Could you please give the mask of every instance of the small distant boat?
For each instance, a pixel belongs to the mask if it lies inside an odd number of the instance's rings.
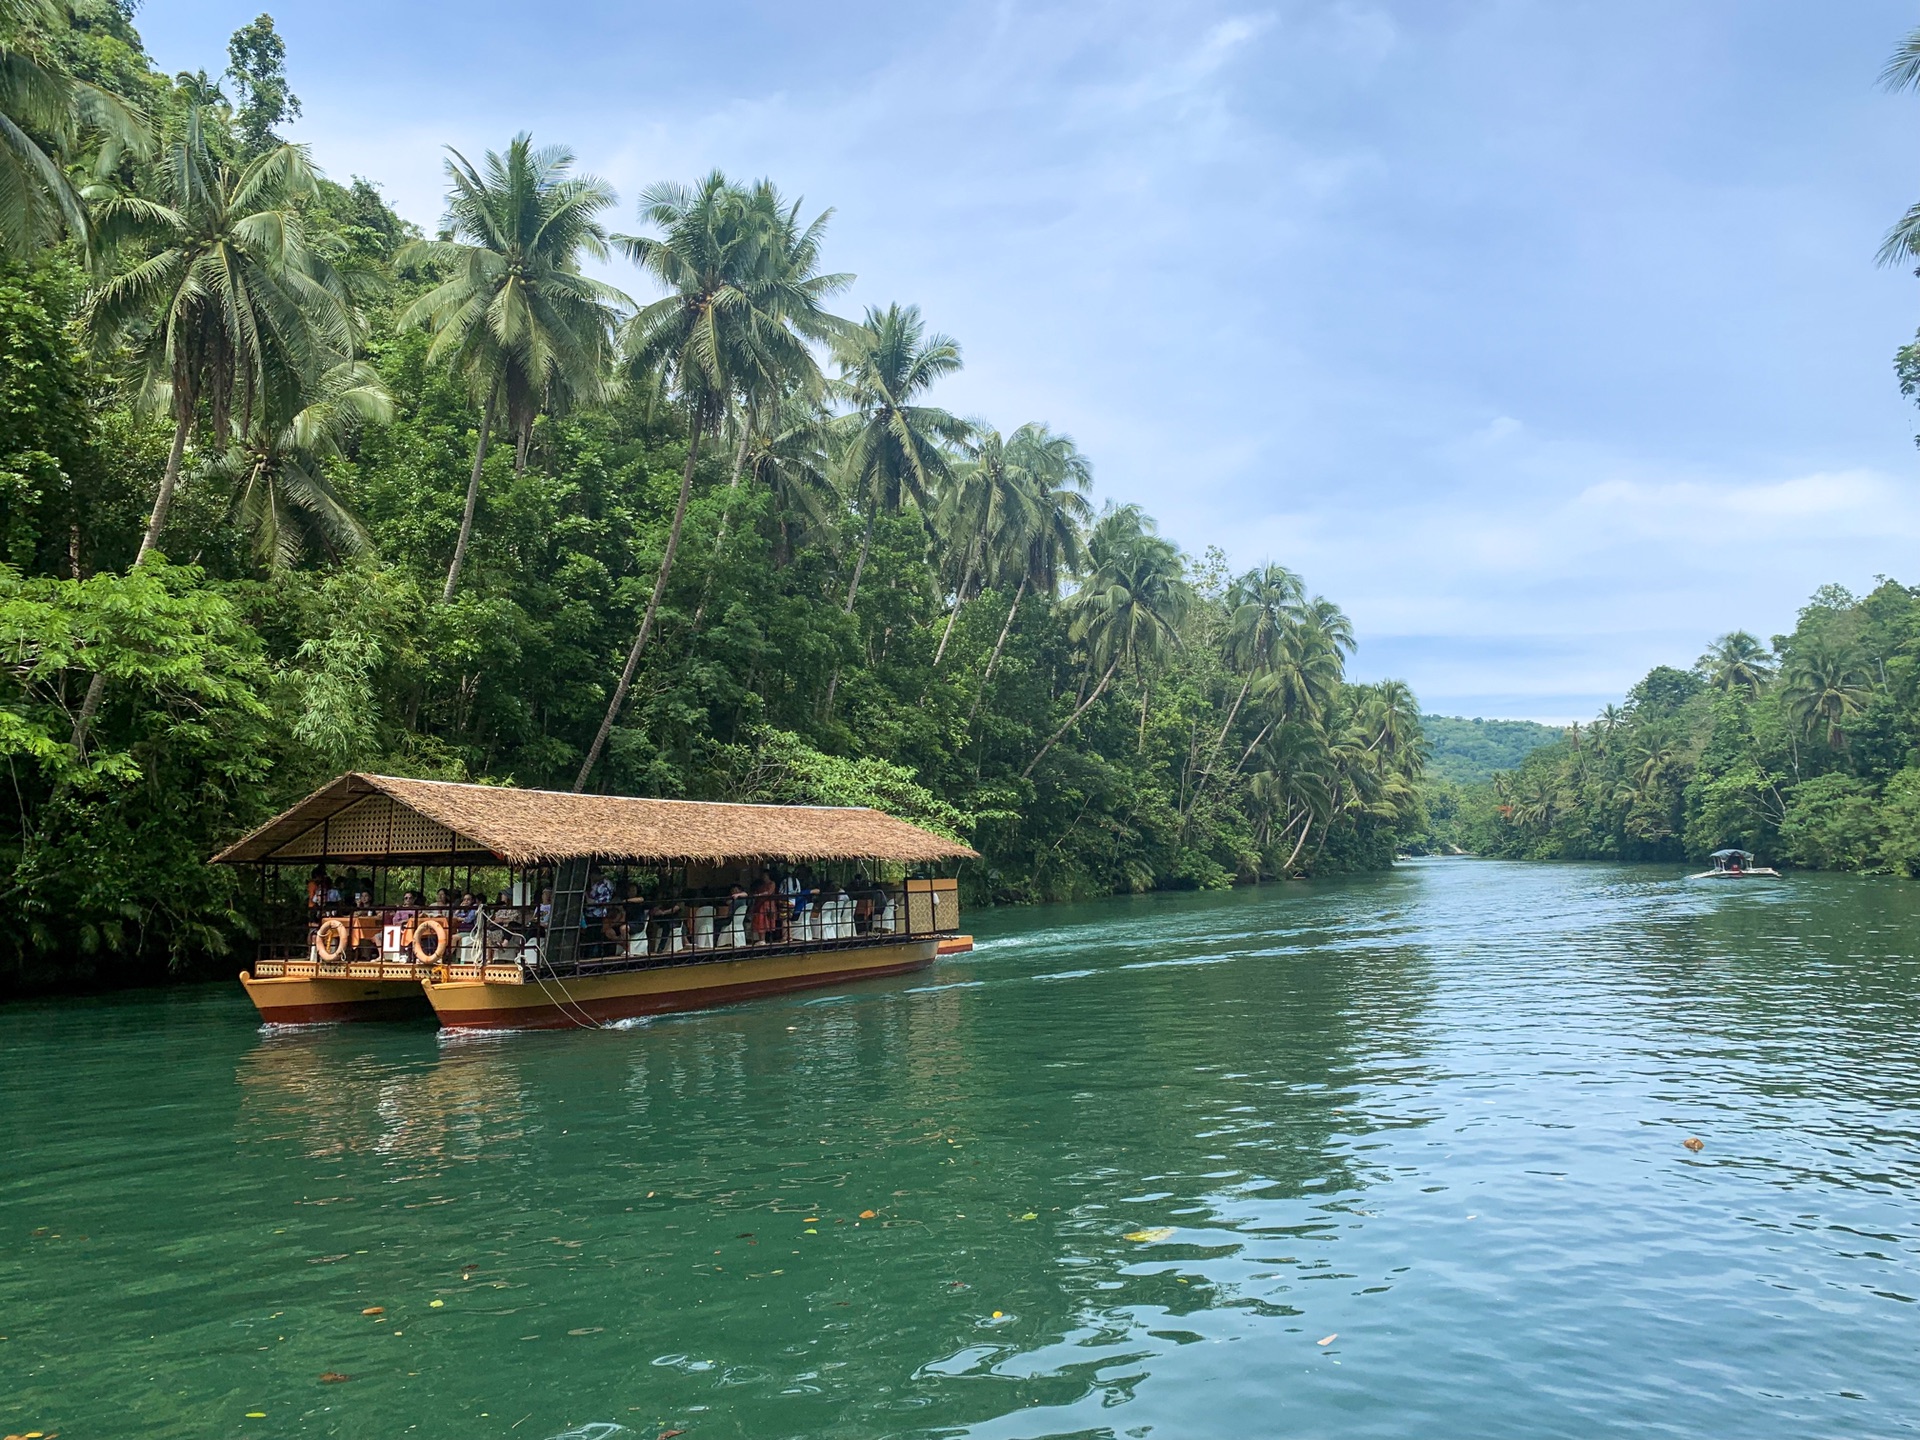
[[[1783,878],[1777,870],[1756,865],[1753,853],[1738,849],[1724,849],[1712,853],[1713,868],[1688,877],[1695,879],[1721,879],[1732,880],[1754,878]]]

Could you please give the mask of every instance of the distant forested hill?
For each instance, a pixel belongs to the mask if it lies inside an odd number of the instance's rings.
[[[1422,715],[1422,729],[1432,749],[1427,772],[1463,785],[1487,782],[1495,771],[1517,768],[1531,751],[1563,737],[1563,729],[1530,721]]]

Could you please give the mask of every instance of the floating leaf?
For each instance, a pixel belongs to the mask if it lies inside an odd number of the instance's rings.
[[[430,1308],[442,1308],[445,1302],[441,1299],[437,1298],[429,1302]]]
[[[686,1432],[681,1429],[670,1429],[660,1432],[658,1440],[673,1440],[673,1437],[677,1437],[682,1435]]]
[[[266,1412],[246,1412],[244,1418],[266,1418]],[[23,1440],[37,1440],[37,1431],[23,1438]]]
[[[808,1224],[817,1224],[819,1220],[819,1217],[805,1217],[803,1223]]]
[[[363,1316],[380,1316],[385,1314],[384,1307],[378,1306],[371,1306],[363,1309],[361,1312]]]
[[[1323,1347],[1329,1345],[1338,1338],[1337,1332],[1325,1337],[1317,1341],[1316,1344]]]
[[[876,1218],[876,1211],[869,1209],[860,1212],[859,1219],[869,1219]]]
[[[1019,1217],[1019,1220],[1024,1222],[1037,1220],[1038,1217],[1036,1212],[1028,1212]]]
[[[1697,1137],[1689,1137],[1682,1142],[1685,1148],[1696,1154],[1704,1149],[1704,1141]]]
[[[808,1228],[802,1233],[809,1235],[816,1235],[819,1233],[816,1229]]]
[[[1174,1227],[1154,1227],[1127,1233],[1123,1238],[1129,1241],[1141,1243],[1150,1243],[1165,1240],[1177,1233]]]
[[[567,1333],[571,1336],[583,1336],[602,1332],[605,1327],[583,1327],[581,1328],[570,1329]]]
[[[342,1383],[350,1381],[353,1377],[344,1373],[332,1371],[322,1372],[319,1378],[321,1383]]]

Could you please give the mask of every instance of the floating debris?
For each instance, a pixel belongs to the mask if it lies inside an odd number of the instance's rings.
[[[344,1383],[352,1380],[352,1376],[344,1373],[333,1371],[325,1371],[319,1377],[320,1382],[330,1384]]]
[[[360,1313],[364,1316],[379,1316],[384,1315],[385,1311],[384,1307],[380,1306],[371,1306],[363,1309]]]
[[[1151,1243],[1166,1240],[1176,1233],[1175,1227],[1154,1227],[1126,1233],[1123,1238],[1129,1241],[1139,1243]]]
[[[1315,1343],[1322,1347],[1328,1346],[1338,1338],[1337,1332],[1320,1339]]]
[[[1704,1149],[1704,1141],[1697,1137],[1690,1136],[1682,1142],[1684,1147],[1690,1151],[1697,1154]]]

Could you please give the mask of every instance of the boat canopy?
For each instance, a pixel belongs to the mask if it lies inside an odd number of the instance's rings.
[[[1715,851],[1711,853],[1709,858],[1717,859],[1737,857],[1749,860],[1754,858],[1753,853],[1738,849],[1729,848]]]
[[[811,862],[853,860],[910,864],[977,857],[977,851],[872,808],[702,802],[568,793],[354,773],[344,774],[212,858],[215,864],[269,864],[330,861],[533,865],[588,859],[633,863],[714,865],[746,861]]]

